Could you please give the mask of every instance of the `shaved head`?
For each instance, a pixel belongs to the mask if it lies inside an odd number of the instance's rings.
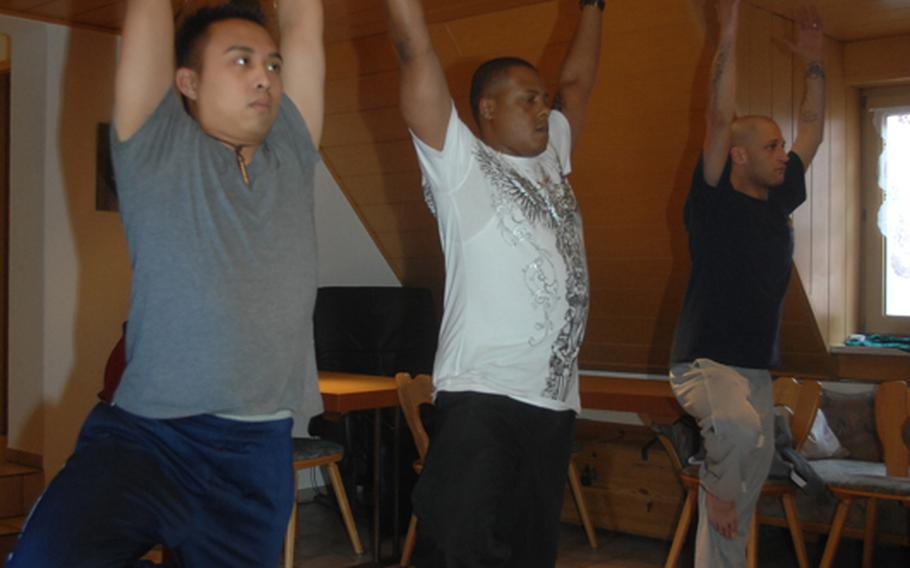
[[[752,187],[760,194],[783,183],[788,159],[785,140],[777,123],[768,116],[749,115],[737,118],[732,125],[730,155],[733,165],[732,178],[735,178],[739,188]]]
[[[779,131],[777,124],[769,117],[758,115],[751,115],[747,116],[739,117],[733,122],[731,134],[731,145],[742,147],[749,146],[755,143],[758,136],[769,126]]]

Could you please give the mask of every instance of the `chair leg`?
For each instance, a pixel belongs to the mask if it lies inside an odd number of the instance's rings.
[[[570,459],[568,470],[568,478],[573,497],[591,549],[598,549],[598,544],[595,531],[587,508],[582,486],[579,477],[576,465],[574,460]]]
[[[843,528],[853,499],[849,497],[844,497],[838,504],[821,561],[820,568],[830,568],[836,555]]]
[[[406,568],[410,566],[412,557],[416,544],[416,536],[417,518],[413,514],[410,519],[401,557],[400,566]]]
[[[863,543],[863,568],[872,568],[873,562],[872,563],[875,547],[875,533],[877,517],[877,498],[868,498],[867,503]]]
[[[327,470],[339,505],[344,523],[354,550],[357,555],[363,555],[363,547],[354,521],[353,516],[342,480],[336,463],[333,462],[326,465]]]
[[[798,562],[799,568],[808,568],[809,566],[805,543],[801,526],[796,510],[792,494],[785,493],[781,496],[781,500],[791,535]]]
[[[697,494],[697,489],[689,489],[687,493],[674,536],[669,554],[665,564],[665,568],[676,568],[691,522],[695,507]]]
[[[747,548],[747,564],[748,568],[758,568],[758,523],[757,514],[753,513],[749,529],[746,548]]]
[[[295,489],[294,501],[287,529],[284,550],[284,568],[293,568],[294,560],[295,543],[296,533],[296,526],[298,511],[296,488]]]

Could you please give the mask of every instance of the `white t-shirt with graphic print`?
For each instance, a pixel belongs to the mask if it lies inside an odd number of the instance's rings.
[[[556,410],[580,410],[577,380],[577,357],[585,329],[589,297],[588,276],[579,210],[569,182],[571,141],[570,126],[564,115],[554,110],[549,117],[549,147],[533,159],[502,154],[482,143],[459,118],[453,105],[442,152],[435,150],[413,136],[423,176],[425,197],[438,222],[446,269],[444,312],[434,370],[434,383],[437,391],[469,391],[504,395],[536,406]]]

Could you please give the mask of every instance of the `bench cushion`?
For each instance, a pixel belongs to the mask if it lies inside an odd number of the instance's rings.
[[[813,462],[813,466],[818,474],[829,486],[860,491],[866,491],[893,495],[910,497],[910,478],[887,477],[884,463],[877,463],[853,460],[831,459],[829,460],[820,460]]]

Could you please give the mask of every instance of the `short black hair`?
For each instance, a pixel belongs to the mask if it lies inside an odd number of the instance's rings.
[[[475,72],[472,79],[470,95],[470,103],[475,122],[480,123],[479,116],[479,104],[480,100],[485,94],[490,85],[504,77],[508,70],[514,67],[525,67],[536,71],[536,69],[532,64],[525,60],[517,57],[500,57],[488,61],[479,66]]]
[[[201,64],[200,49],[206,34],[212,24],[225,20],[236,19],[246,20],[267,28],[265,18],[257,1],[253,0],[232,0],[228,3],[212,6],[204,6],[186,18],[181,24],[175,35],[176,68],[186,67],[198,70]]]

